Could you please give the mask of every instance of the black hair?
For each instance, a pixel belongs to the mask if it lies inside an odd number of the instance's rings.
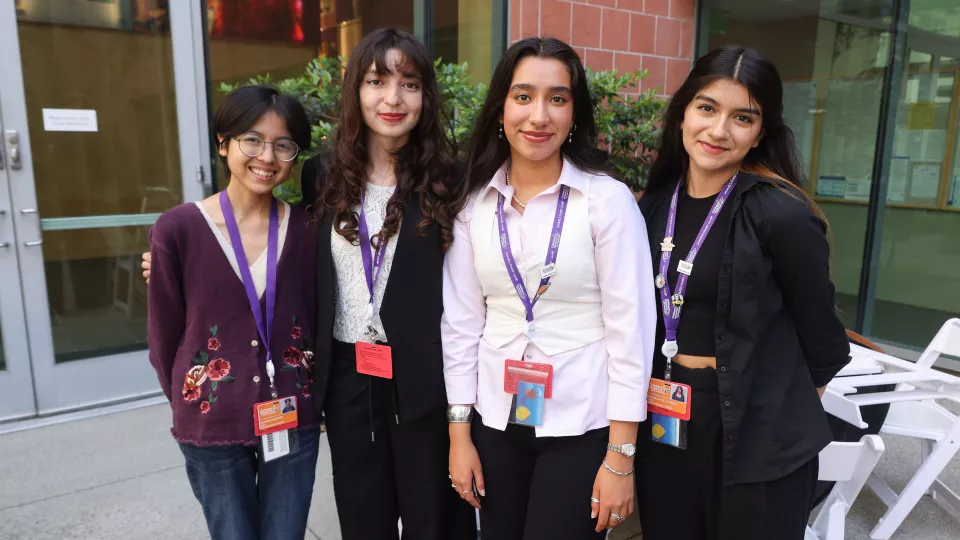
[[[646,191],[653,192],[675,182],[688,170],[689,158],[684,147],[681,127],[687,107],[702,89],[719,80],[731,80],[743,85],[751,98],[760,106],[763,132],[759,145],[748,152],[744,159],[742,169],[799,186],[804,178],[793,133],[783,120],[783,90],[781,78],[774,64],[758,52],[740,47],[727,47],[714,50],[698,60],[685,81],[672,97],[664,115],[658,154],[651,171]]]
[[[480,113],[472,136],[468,160],[466,181],[461,186],[460,205],[465,204],[467,197],[487,184],[493,175],[510,156],[510,145],[506,138],[499,138],[499,125],[516,67],[524,59],[530,57],[560,60],[570,73],[575,129],[572,134],[572,141],[565,140],[560,149],[562,155],[579,169],[586,172],[609,173],[606,166],[608,155],[596,146],[598,134],[594,116],[595,105],[590,95],[585,70],[577,53],[567,44],[555,38],[544,38],[532,37],[517,42],[508,49],[496,67],[485,102]]]
[[[256,85],[240,87],[228,93],[215,112],[213,122],[214,134],[224,140],[218,144],[228,144],[230,138],[239,136],[252,128],[264,114],[273,110],[283,120],[293,140],[303,153],[309,149],[311,141],[311,131],[310,122],[303,106],[298,99],[269,86]],[[226,158],[221,155],[221,160],[226,166]]]

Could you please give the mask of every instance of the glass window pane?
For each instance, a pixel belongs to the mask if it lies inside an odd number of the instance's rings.
[[[30,137],[31,155],[43,246],[44,268],[56,363],[146,348],[145,285],[138,272],[139,254],[147,249],[146,223],[182,200],[178,130],[171,41],[166,0],[128,0],[117,2],[21,2],[18,14],[18,28]],[[59,109],[79,109],[96,118],[96,128],[86,131],[60,131],[47,128],[47,122]]]
[[[960,48],[960,5],[955,2],[911,2],[908,35],[911,58],[924,61],[906,66],[898,104],[891,183],[883,226],[872,334],[879,339],[916,349],[925,348],[943,323],[960,313],[960,252],[960,217],[958,198],[960,168],[960,127],[957,122],[960,111],[960,66],[957,61],[957,52]]]
[[[434,56],[448,63],[468,63],[470,76],[475,83],[488,83],[493,67],[493,14],[496,0],[450,0],[442,2],[434,2]]]

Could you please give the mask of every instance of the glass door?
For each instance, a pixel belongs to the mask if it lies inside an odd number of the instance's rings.
[[[0,0],[0,109],[3,113],[9,184],[4,186],[0,201],[9,196],[8,214],[0,217],[0,233],[11,246],[0,257],[17,260],[2,288],[19,287],[22,294],[20,318],[25,320],[27,338],[16,337],[29,361],[36,414],[47,414],[157,393],[159,385],[146,356],[146,288],[139,271],[139,254],[148,248],[148,229],[163,211],[184,201],[202,198],[204,171],[209,167],[209,151],[204,151],[206,123],[203,92],[197,92],[197,60],[202,61],[202,41],[195,40],[195,29],[202,27],[199,8],[189,12],[190,4],[160,0]],[[19,166],[9,166],[12,152],[19,154]],[[4,279],[8,262],[0,261]],[[4,342],[12,341],[4,325]],[[0,393],[0,408],[8,399]]]

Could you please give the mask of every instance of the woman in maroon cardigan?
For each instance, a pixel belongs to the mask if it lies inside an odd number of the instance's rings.
[[[231,173],[227,189],[205,200],[182,205],[163,213],[151,231],[152,274],[150,278],[148,335],[151,361],[173,410],[173,436],[180,444],[192,488],[203,509],[212,539],[304,538],[318,456],[319,420],[311,399],[312,364],[316,311],[316,250],[302,247],[317,245],[316,233],[302,209],[277,201],[271,191],[288,177],[300,148],[310,145],[310,125],[304,109],[297,100],[266,86],[242,87],[226,97],[213,118],[221,159]]]

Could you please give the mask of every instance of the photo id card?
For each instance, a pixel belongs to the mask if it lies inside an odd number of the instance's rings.
[[[545,386],[542,384],[531,383],[522,381],[518,383],[518,392],[513,400],[509,422],[515,424],[536,427],[541,426],[543,421],[543,413],[545,398]]]
[[[297,399],[294,395],[283,398],[254,404],[254,428],[257,436],[294,428],[298,426]]]
[[[691,386],[661,379],[651,378],[648,387],[648,410],[653,413],[689,421],[691,417]]]

